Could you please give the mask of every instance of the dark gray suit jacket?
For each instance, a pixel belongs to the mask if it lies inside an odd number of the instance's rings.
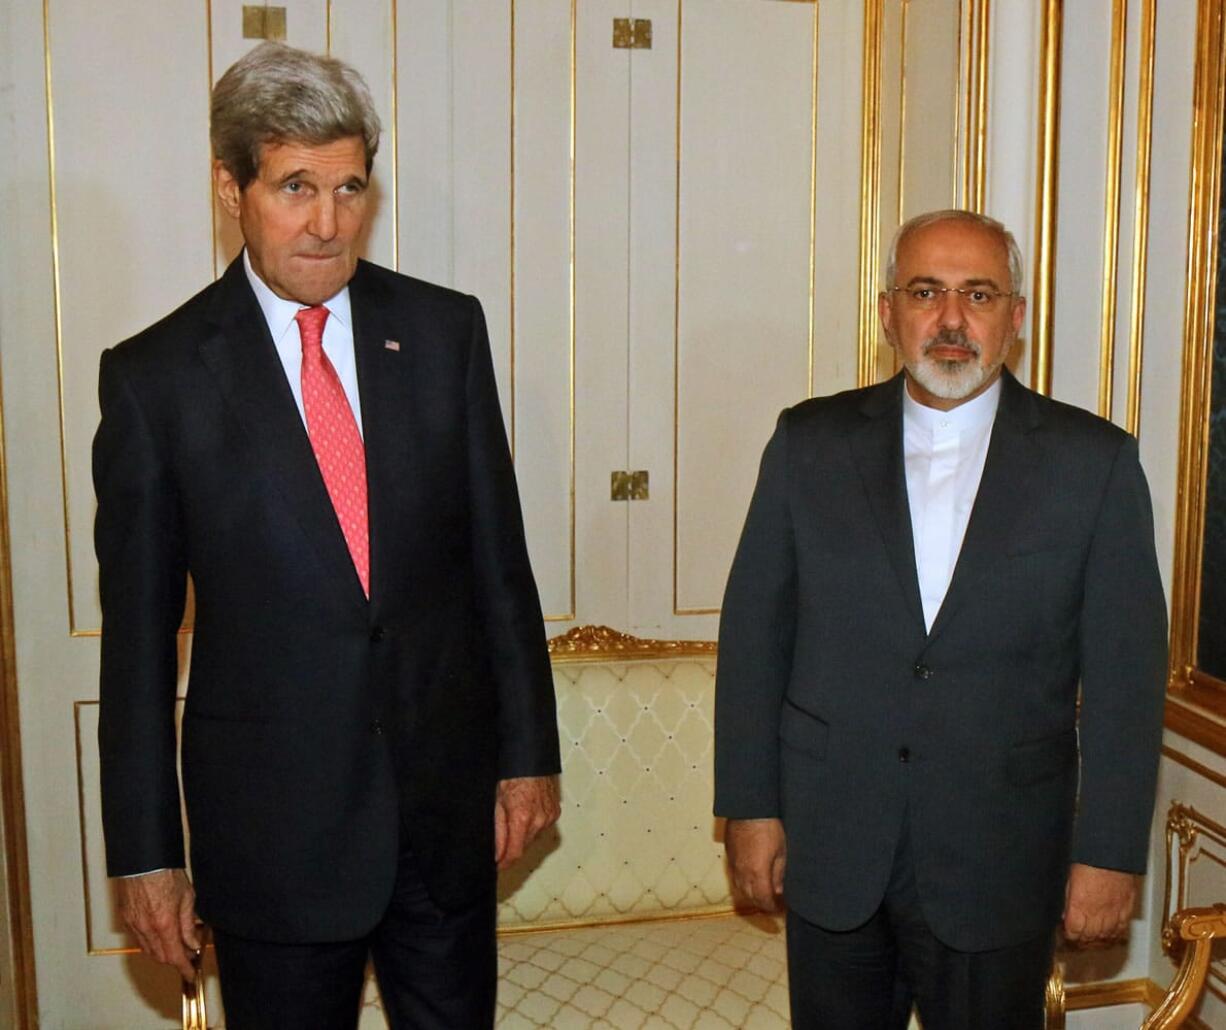
[[[980,487],[947,596],[930,632],[926,633],[917,581],[902,448],[902,380],[805,402],[783,412],[769,444],[729,580],[721,620],[716,710],[716,813],[731,818],[782,817],[788,838],[785,898],[797,914],[829,929],[850,929],[870,918],[883,897],[903,823],[911,835],[920,898],[930,927],[947,945],[981,951],[1031,939],[1056,925],[1070,860],[1118,870],[1144,871],[1156,776],[1166,664],[1166,613],[1155,555],[1150,502],[1134,439],[1101,418],[1032,393],[1006,373]]]
[[[173,715],[177,635],[189,572],[196,601],[190,683],[182,729],[182,766],[199,912],[206,920],[235,934],[263,940],[310,941],[357,938],[374,926],[389,901],[401,846],[407,839],[431,895],[443,907],[459,907],[491,895],[494,878],[493,809],[497,779],[557,773],[559,762],[551,673],[481,309],[476,300],[360,261],[350,286],[367,470],[371,563],[370,600],[364,595],[274,346],[239,259],[221,278],[162,321],[104,354],[100,378],[102,418],[93,450],[98,510],[95,532],[103,616],[99,743],[108,870],[112,876],[184,864]]]

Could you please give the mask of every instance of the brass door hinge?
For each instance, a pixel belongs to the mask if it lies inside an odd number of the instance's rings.
[[[245,5],[242,12],[243,38],[250,39],[285,40],[287,22],[285,6],[273,7],[262,5]]]
[[[611,500],[618,501],[633,501],[649,499],[649,475],[647,470],[625,471],[620,470],[611,472]]]
[[[613,48],[641,49],[652,49],[652,23],[650,19],[615,18],[613,24]]]

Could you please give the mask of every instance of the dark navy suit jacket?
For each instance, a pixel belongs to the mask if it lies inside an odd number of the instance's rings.
[[[350,287],[368,478],[371,573],[369,602],[362,591],[283,370],[240,262],[166,319],[102,355],[100,381],[102,420],[95,442],[96,537],[103,615],[100,729],[103,816],[110,876],[184,864],[173,715],[179,627],[189,573],[195,600],[190,679],[182,730],[182,770],[199,912],[204,919],[235,934],[266,940],[336,940],[360,936],[375,924],[390,897],[403,832],[436,903],[454,908],[489,893],[493,878],[493,805],[498,778],[555,773],[559,767],[552,680],[482,313],[476,300],[360,261]]]
[[[939,939],[960,950],[987,950],[1035,938],[1058,922],[1069,861],[1140,873],[1145,867],[1160,741],[1166,664],[1166,613],[1154,549],[1150,502],[1134,439],[1102,419],[1030,392],[1006,372],[983,474],[949,590],[930,632],[926,632],[916,572],[902,448],[902,376],[873,387],[804,402],[784,412],[763,456],[759,478],[729,580],[721,619],[716,711],[716,813],[732,818],[782,817],[787,835],[786,899],[797,914],[828,929],[850,929],[870,919],[883,897],[901,831],[908,827],[923,914]]]

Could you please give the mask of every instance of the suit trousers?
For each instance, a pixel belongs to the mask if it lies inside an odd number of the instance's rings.
[[[926,1030],[1042,1030],[1045,1020],[1045,990],[1054,952],[1055,931],[1010,947],[981,952],[962,952],[946,946],[932,932],[925,919],[916,885],[914,863],[905,828],[882,905],[866,924],[848,931],[830,931],[789,912],[787,918],[787,942],[792,1026],[798,1030],[906,1030],[913,1004]]]
[[[496,987],[495,882],[491,871],[489,890],[476,904],[453,912],[439,908],[428,895],[410,850],[402,849],[393,896],[379,924],[365,937],[353,941],[289,944],[246,939],[213,928],[226,1026],[232,1030],[287,1030],[309,1027],[313,1030],[352,1030],[356,1026],[367,961],[372,959],[385,1015],[392,1030],[478,1030],[494,1026]]]

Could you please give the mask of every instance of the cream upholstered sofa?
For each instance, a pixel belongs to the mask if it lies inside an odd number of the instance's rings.
[[[617,663],[554,665],[563,766],[563,811],[558,825],[500,882],[498,1027],[505,1028],[766,1028],[788,1026],[785,949],[781,921],[763,916],[743,916],[733,912],[720,833],[711,814],[714,658],[681,658]]]

